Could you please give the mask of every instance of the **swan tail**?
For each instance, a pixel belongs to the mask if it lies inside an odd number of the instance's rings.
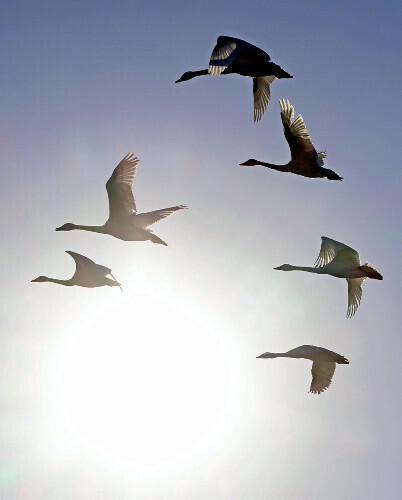
[[[293,78],[293,76],[288,73],[284,70],[278,65],[274,63],[270,62],[269,64],[270,68],[268,68],[272,71],[272,75],[273,75],[279,79],[284,78]]]
[[[360,269],[364,271],[367,277],[373,279],[383,280],[383,276],[368,262],[367,262],[361,266],[360,265]]]
[[[167,246],[167,243],[162,240],[162,239],[155,235],[156,234],[151,233],[149,239],[154,243],[160,244],[166,246]]]
[[[324,168],[326,177],[330,180],[342,180],[343,178],[341,177],[335,172],[329,169],[325,169]]]

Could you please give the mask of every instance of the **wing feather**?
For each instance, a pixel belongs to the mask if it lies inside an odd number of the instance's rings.
[[[322,267],[328,264],[336,259],[338,261],[346,261],[352,265],[360,266],[360,259],[359,255],[355,250],[348,246],[342,243],[332,239],[322,236],[322,242],[319,254],[315,263],[315,267]]]
[[[236,59],[239,54],[247,52],[247,57],[269,61],[270,59],[269,55],[261,49],[247,42],[233,37],[223,36],[219,36],[216,44],[213,50],[209,64],[208,72],[213,76],[218,76]]]
[[[135,218],[136,224],[141,227],[145,228],[151,225],[160,220],[169,216],[175,212],[179,210],[188,208],[184,205],[181,205],[173,207],[158,210],[146,213],[136,215]]]
[[[336,367],[336,362],[320,362],[314,361],[312,367],[311,374],[312,372],[312,380],[310,389],[310,393],[319,394],[329,388],[331,384],[332,380]]]
[[[106,185],[109,201],[109,219],[128,216],[136,212],[136,207],[134,197],[132,191],[132,187],[137,170],[139,160],[130,151],[123,159],[114,170]]]
[[[253,86],[254,108],[254,122],[260,121],[266,109],[270,99],[270,86],[276,78],[275,76],[265,76],[261,77],[257,77],[253,78]]]
[[[65,251],[74,259],[76,266],[76,270],[74,274],[72,279],[77,278],[82,278],[86,275],[91,274],[100,274],[105,276],[111,273],[111,269],[101,265],[97,264],[93,261],[87,257],[75,252],[71,251]]]
[[[348,301],[347,318],[352,317],[355,313],[360,304],[362,297],[362,289],[361,285],[367,277],[363,277],[361,278],[352,278],[354,279],[347,278],[348,286]]]
[[[325,153],[317,153],[312,142],[303,119],[302,115],[299,114],[294,121],[292,121],[294,117],[294,107],[290,104],[289,100],[281,99],[279,101],[281,112],[281,117],[284,129],[284,134],[290,148],[291,153],[293,160],[299,153],[314,152],[323,163],[322,159],[325,158]]]

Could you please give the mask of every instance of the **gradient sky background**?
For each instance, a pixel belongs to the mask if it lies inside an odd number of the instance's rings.
[[[7,2],[0,10],[1,95],[0,136],[2,226],[0,390],[1,428],[0,497],[8,500],[135,499],[328,499],[399,498],[401,434],[400,238],[401,180],[398,150],[400,141],[401,17],[398,2],[338,1],[335,5],[316,1],[246,2],[147,1]],[[133,189],[139,213],[184,203],[190,207],[155,225],[154,232],[168,243],[168,248],[144,242],[123,242],[107,236],[81,232],[54,233],[62,223],[103,224],[108,214],[105,184],[113,169],[129,150],[141,160]],[[239,37],[259,46],[295,78],[273,83],[270,105],[260,123],[253,124],[252,81],[239,76],[203,77],[175,85],[184,71],[206,68],[218,35]],[[346,320],[347,288],[345,281],[303,273],[279,273],[272,268],[284,263],[312,266],[319,252],[322,234],[354,247],[384,275],[384,282],[366,280],[357,316]],[[327,150],[326,166],[345,177],[343,182],[312,180],[263,169],[237,166],[250,157],[283,164],[290,159],[280,120],[278,98],[287,98],[303,116],[316,148]],[[285,351],[303,344],[321,345],[347,356],[351,365],[338,367],[331,388],[320,396],[308,394],[311,364],[304,360],[255,360],[264,351]],[[29,283],[37,275],[71,278],[75,262],[63,251],[74,250],[112,268],[125,293],[113,288],[88,289]]]

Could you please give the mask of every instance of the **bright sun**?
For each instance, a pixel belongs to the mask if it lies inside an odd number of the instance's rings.
[[[229,335],[222,335],[212,320],[201,316],[201,311],[187,303],[179,308],[175,302],[162,297],[149,296],[128,296],[121,305],[98,316],[86,324],[64,351],[60,379],[60,392],[63,420],[74,435],[88,445],[140,468],[159,467],[220,446],[229,433],[228,424],[233,410],[234,374],[230,360]]]

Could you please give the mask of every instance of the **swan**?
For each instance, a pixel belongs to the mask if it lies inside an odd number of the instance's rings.
[[[290,104],[289,100],[279,100],[281,112],[281,117],[284,129],[284,134],[290,148],[291,154],[291,160],[286,164],[282,165],[278,165],[267,163],[253,159],[250,159],[239,165],[244,166],[254,166],[259,165],[283,172],[290,172],[299,175],[312,178],[322,178],[326,177],[330,180],[343,180],[340,176],[333,171],[323,167],[326,154],[324,151],[317,152],[313,145],[301,114],[293,121],[294,113],[294,107]]]
[[[168,245],[151,231],[148,227],[154,223],[170,215],[179,210],[187,208],[185,205],[181,205],[140,214],[136,214],[136,206],[132,190],[132,187],[136,173],[139,160],[130,152],[123,159],[114,170],[106,185],[109,201],[109,218],[103,226],[86,226],[67,223],[55,229],[57,231],[84,230],[111,235],[116,238],[127,241],[144,241],[149,240],[153,242],[167,246]]]
[[[288,271],[299,270],[319,274],[327,274],[339,278],[345,278],[348,284],[348,300],[347,319],[354,315],[361,301],[362,295],[362,290],[361,286],[366,278],[381,280],[383,279],[382,275],[368,262],[361,265],[360,257],[357,251],[342,243],[326,237],[322,235],[322,242],[319,255],[315,263],[315,267],[308,267],[294,266],[287,264],[274,268],[275,270]]]
[[[71,251],[65,251],[74,259],[76,266],[76,270],[72,278],[67,280],[63,280],[42,276],[30,281],[35,282],[51,282],[67,286],[78,286],[90,288],[105,286],[119,286],[121,290],[121,285],[117,281],[112,274],[111,269],[95,263],[90,259],[78,253]],[[106,277],[109,273],[113,279]]]
[[[313,361],[311,373],[312,373],[312,380],[309,393],[319,394],[330,387],[336,367],[336,363],[341,364],[349,364],[349,362],[346,358],[339,354],[324,348],[310,345],[303,345],[284,353],[273,353],[267,352],[256,357],[259,358],[275,358],[279,357],[298,358],[303,358]]]
[[[212,76],[218,76],[221,74],[230,74],[234,73],[253,78],[254,114],[254,122],[259,121],[264,113],[268,104],[270,97],[270,86],[276,78],[293,78],[290,74],[285,71],[278,65],[270,61],[270,57],[266,52],[255,46],[245,41],[235,38],[227,36],[219,36],[216,45],[213,50],[208,69],[197,71],[189,71],[184,73],[175,83],[189,80],[197,76],[210,74]]]

